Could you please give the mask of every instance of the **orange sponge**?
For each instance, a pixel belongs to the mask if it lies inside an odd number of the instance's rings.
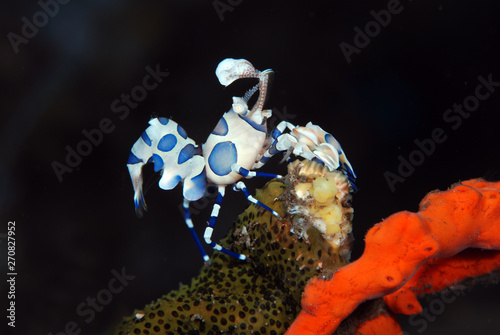
[[[467,248],[476,248],[500,250],[500,184],[475,179],[457,184],[447,191],[430,193],[421,201],[419,213],[401,212],[394,214],[369,230],[365,238],[366,246],[363,255],[356,261],[342,268],[329,280],[315,278],[306,286],[302,300],[302,310],[286,334],[305,334],[328,335],[334,332],[341,321],[345,318],[363,301],[392,294],[408,283],[421,266],[425,265],[408,288],[386,298],[386,302],[398,311],[410,312],[413,304],[414,313],[418,313],[419,307],[414,295],[410,293],[412,287],[423,287],[427,284],[426,280],[430,280],[430,285],[438,289],[458,280],[499,269],[498,254],[475,252],[454,257],[458,253]],[[427,271],[433,264],[456,267],[454,271],[441,272],[441,276],[429,275]],[[483,257],[491,259],[486,265],[476,261]],[[475,257],[476,263],[466,258]],[[397,298],[406,295],[406,299]]]

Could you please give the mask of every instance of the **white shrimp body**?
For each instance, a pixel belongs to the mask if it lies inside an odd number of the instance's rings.
[[[205,143],[202,147],[205,161],[207,179],[217,185],[228,185],[236,183],[243,176],[231,170],[234,163],[250,171],[256,162],[260,160],[266,142],[267,134],[267,128],[264,120],[264,125],[256,124],[251,120],[238,114],[231,110],[223,115],[218,124]]]

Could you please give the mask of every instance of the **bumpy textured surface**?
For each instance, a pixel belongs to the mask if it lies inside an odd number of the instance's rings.
[[[346,176],[339,172],[331,172],[315,163],[303,163],[295,162],[289,165],[289,174],[284,181],[272,180],[255,195],[258,199],[278,212],[282,218],[277,219],[261,208],[251,205],[237,220],[234,227],[225,240],[220,244],[238,253],[249,255],[250,261],[240,261],[218,252],[213,253],[210,266],[202,268],[200,274],[188,285],[184,285],[140,310],[136,310],[133,316],[127,318],[114,330],[114,334],[283,334],[295,318],[300,310],[301,295],[307,281],[314,276],[328,278],[348,261],[352,213],[350,205],[349,185]]]
[[[478,178],[455,184],[447,191],[435,191],[428,194],[420,204],[420,210],[416,213],[406,211],[395,213],[369,230],[365,238],[366,247],[363,254],[360,258],[339,270],[329,279],[316,278],[308,283],[304,291],[301,311],[288,331],[286,335],[331,335],[344,319],[350,315],[363,301],[391,295],[384,300],[392,310],[408,314],[419,313],[422,309],[416,295],[438,291],[454,284],[468,277],[484,275],[494,270],[499,270],[500,234],[500,182],[488,182]],[[391,328],[393,332],[383,329],[383,334],[402,334],[400,329]],[[488,252],[463,250],[470,249],[489,249]],[[422,272],[416,272],[422,267]]]

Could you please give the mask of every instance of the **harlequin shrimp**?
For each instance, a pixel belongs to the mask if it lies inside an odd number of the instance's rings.
[[[214,249],[244,261],[246,256],[227,249],[212,241],[212,235],[225,193],[226,186],[232,185],[235,191],[242,191],[249,201],[278,216],[276,212],[251,196],[241,178],[260,177],[283,178],[279,175],[254,171],[264,165],[271,157],[280,152],[287,158],[292,154],[322,163],[331,170],[337,169],[347,174],[353,182],[356,176],[340,145],[332,135],[310,122],[304,127],[295,126],[284,120],[268,135],[266,120],[272,116],[271,110],[263,108],[267,96],[269,78],[273,70],[258,71],[249,61],[242,59],[225,59],[217,66],[216,75],[222,85],[227,86],[238,79],[247,78],[255,78],[260,81],[242,97],[233,97],[232,108],[224,114],[204,144],[198,145],[190,138],[182,127],[172,120],[162,117],[154,118],[149,121],[150,125],[132,147],[127,165],[134,189],[134,202],[137,214],[140,218],[146,208],[142,187],[143,183],[142,168],[146,163],[153,163],[155,172],[161,171],[159,187],[165,190],[172,190],[179,182],[183,182],[183,202],[185,221],[205,262],[209,262],[209,258],[195,232],[189,209],[190,202],[201,199],[209,185],[217,186],[218,194],[205,230],[204,239],[207,244]],[[258,91],[258,97],[252,108],[248,107],[249,99]]]

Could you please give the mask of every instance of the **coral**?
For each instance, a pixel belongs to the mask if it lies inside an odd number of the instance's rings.
[[[300,311],[301,294],[308,280],[317,276],[327,278],[335,271],[346,264],[350,256],[351,226],[353,211],[350,205],[349,183],[345,174],[337,171],[331,172],[319,163],[297,161],[289,165],[289,173],[283,181],[273,180],[267,183],[263,190],[257,191],[256,198],[280,213],[280,220],[260,207],[252,205],[240,215],[228,237],[220,242],[223,247],[249,256],[249,261],[240,261],[219,252],[214,252],[210,265],[202,268],[200,274],[188,285],[184,285],[135,313],[114,330],[113,334],[152,334],[157,333],[178,334],[212,334],[219,333],[242,334],[283,334]],[[348,327],[354,328],[358,322],[352,321]]]
[[[284,334],[378,334],[403,334],[393,313],[415,314],[423,310],[416,297],[445,289],[467,278],[484,275],[500,268],[500,183],[471,180],[457,184],[445,192],[431,192],[422,201],[418,213],[398,212],[370,229],[367,235],[365,253],[357,260],[349,264],[353,210],[350,204],[350,185],[346,175],[310,161],[296,161],[288,166],[289,172],[284,180],[272,180],[261,190],[257,191],[256,198],[280,213],[279,219],[260,207],[252,205],[240,215],[229,235],[220,243],[226,248],[249,256],[249,261],[242,262],[219,252],[214,252],[210,266],[203,267],[196,278],[128,317],[114,330],[113,334]]]
[[[414,295],[440,289],[468,277],[480,275],[499,268],[498,252],[469,251],[459,254],[463,249],[472,248],[500,250],[500,184],[475,179],[457,184],[447,191],[429,193],[421,202],[418,213],[402,212],[394,214],[369,230],[365,238],[366,246],[363,255],[356,261],[340,269],[330,278],[315,278],[309,282],[304,291],[302,301],[302,310],[286,334],[332,334],[337,328],[342,320],[349,316],[359,304],[366,300],[387,296],[386,301],[392,308],[409,313],[419,312],[420,306]]]

